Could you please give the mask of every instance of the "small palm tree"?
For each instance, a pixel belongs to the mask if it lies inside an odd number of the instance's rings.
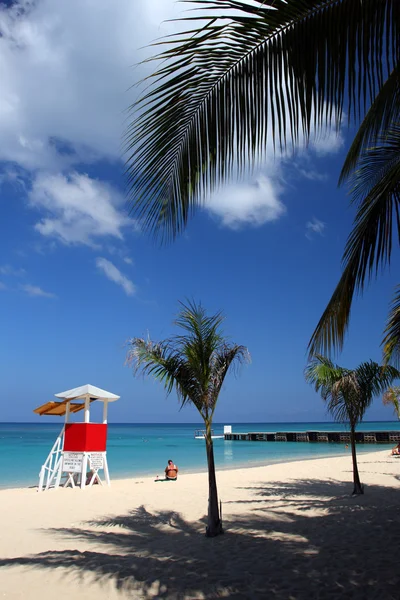
[[[393,386],[386,391],[383,396],[383,403],[386,405],[391,405],[393,408],[395,413],[400,421],[400,404],[399,400],[400,396],[400,386]]]
[[[381,366],[372,361],[362,363],[354,371],[336,365],[329,359],[317,354],[305,370],[306,381],[314,385],[316,391],[321,393],[323,400],[327,402],[328,410],[336,421],[342,422],[349,421],[353,468],[353,479],[354,485],[353,494],[363,494],[363,487],[361,483],[358,470],[356,453],[355,432],[357,424],[361,422],[366,410],[370,405],[374,396],[385,391],[394,379],[400,377],[400,373],[393,366]]]
[[[221,312],[209,317],[201,304],[190,303],[186,305],[181,303],[182,308],[175,323],[185,332],[160,342],[135,338],[129,341],[129,349],[127,359],[128,364],[132,365],[135,373],[140,371],[145,375],[151,375],[163,383],[168,395],[175,389],[182,407],[191,402],[197,409],[205,423],[205,437],[208,467],[209,496],[208,509],[208,522],[206,532],[207,537],[214,537],[223,532],[219,511],[212,436],[212,422],[218,399],[225,378],[231,366],[250,360],[247,348],[241,345],[229,344],[222,334],[220,326],[223,320]]]

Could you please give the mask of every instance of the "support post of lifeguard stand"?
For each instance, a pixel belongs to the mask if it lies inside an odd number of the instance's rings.
[[[108,404],[108,400],[104,400],[103,403],[103,424],[107,424],[107,420]]]
[[[89,423],[90,421],[90,396],[86,396],[85,398],[84,415],[84,421],[85,423]]]

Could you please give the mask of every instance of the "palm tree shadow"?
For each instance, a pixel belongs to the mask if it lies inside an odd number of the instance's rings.
[[[396,490],[379,486],[368,486],[367,493],[363,498],[351,498],[348,494],[348,485],[331,479],[326,481],[302,481],[268,484],[261,483],[245,490],[245,495],[229,505],[232,511],[237,503],[238,512],[224,521],[225,535],[212,539],[204,538],[204,519],[190,524],[176,511],[150,512],[143,506],[123,515],[108,517],[86,523],[84,527],[46,530],[51,539],[65,540],[72,549],[51,550],[35,555],[0,559],[0,568],[22,565],[26,567],[45,570],[64,569],[69,577],[84,578],[91,576],[101,582],[111,581],[118,589],[136,597],[175,598],[262,598],[270,596],[276,600],[286,600],[291,597],[301,600],[311,597],[329,598],[360,597],[386,599],[398,599],[397,550],[400,540],[400,520]]]

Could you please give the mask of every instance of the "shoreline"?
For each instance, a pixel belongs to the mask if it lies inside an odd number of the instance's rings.
[[[279,459],[266,461],[262,459],[259,461],[250,461],[236,462],[235,465],[216,465],[216,470],[217,478],[219,472],[231,471],[260,468],[276,465],[291,464],[299,462],[307,462],[333,458],[337,458],[349,456],[351,459],[351,451],[349,447],[346,452],[344,448],[342,452],[334,452],[308,457],[298,457],[292,458],[286,457]],[[111,485],[115,482],[135,480],[143,478],[157,478],[157,473],[153,475],[148,470],[141,473],[130,476],[129,475],[111,476]],[[362,444],[363,449],[360,453],[357,447],[357,457],[361,456],[366,453],[377,453],[386,451],[389,452],[393,446],[391,445],[381,444],[379,448],[372,449]],[[0,493],[10,490],[23,490],[36,489],[39,485],[13,486],[8,484],[5,486],[0,485]],[[202,467],[180,471],[181,476],[202,474],[207,473],[207,464]],[[261,444],[270,442],[257,442]],[[381,447],[386,445],[386,449]],[[164,472],[160,471],[161,475]],[[204,461],[206,464],[206,457]]]

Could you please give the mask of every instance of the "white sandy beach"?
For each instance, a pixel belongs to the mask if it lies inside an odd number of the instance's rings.
[[[65,489],[38,494],[34,489],[5,490],[0,492],[1,524],[0,551],[0,597],[8,600],[25,599],[61,600],[75,598],[91,600],[138,598],[254,598],[294,599],[319,598],[399,599],[400,595],[398,556],[400,545],[400,460],[388,456],[388,450],[359,455],[360,474],[366,490],[364,496],[351,498],[352,467],[350,455],[217,473],[220,498],[223,504],[224,535],[214,539],[204,538],[204,519],[207,503],[207,477],[205,473],[189,475],[182,473],[176,483],[155,483],[152,478],[113,481],[111,488],[96,486],[85,491]]]

